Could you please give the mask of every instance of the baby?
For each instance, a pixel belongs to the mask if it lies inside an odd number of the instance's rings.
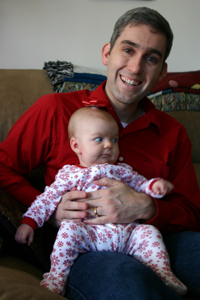
[[[38,196],[31,206],[23,216],[22,223],[17,230],[15,238],[17,242],[30,244],[34,234],[34,229],[42,226],[44,222],[48,220],[55,210],[64,193],[70,191],[74,188],[88,192],[107,187],[96,186],[93,181],[106,177],[121,181],[138,192],[146,193],[155,198],[160,198],[172,191],[173,185],[168,181],[159,178],[155,178],[148,180],[133,170],[130,166],[120,163],[116,163],[119,155],[119,149],[118,145],[119,131],[117,123],[109,113],[101,109],[93,107],[85,107],[76,111],[70,119],[68,130],[71,148],[77,155],[79,162],[77,165],[66,165],[60,170],[56,176],[55,181],[50,187],[46,187],[44,193]],[[115,224],[95,225],[87,224],[83,222],[72,220],[63,220],[56,238],[51,256],[51,268],[49,273],[45,273],[41,285],[51,290],[60,294],[64,294],[64,290],[71,267],[79,254],[88,251],[110,251],[123,253],[132,256],[155,271],[169,287],[173,289],[178,293],[184,295],[188,290],[171,271],[169,259],[167,252],[160,233],[154,226],[134,222],[129,224]],[[94,207],[94,215],[98,217],[97,207]]]

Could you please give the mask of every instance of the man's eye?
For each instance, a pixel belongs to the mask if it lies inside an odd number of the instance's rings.
[[[124,51],[129,54],[131,54],[132,53],[132,49],[128,48],[125,48]]]
[[[96,138],[95,137],[95,141],[100,142],[102,141],[102,138],[100,137]]]
[[[149,56],[148,58],[147,56],[147,61],[151,62],[152,63],[157,63],[158,59],[155,57]]]

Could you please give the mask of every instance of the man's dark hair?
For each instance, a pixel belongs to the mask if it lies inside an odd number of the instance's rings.
[[[110,40],[111,47],[110,50],[111,51],[117,39],[121,34],[125,27],[128,25],[132,26],[140,24],[144,24],[150,26],[166,36],[166,49],[163,63],[167,58],[168,57],[172,47],[173,41],[173,33],[169,24],[167,20],[160,14],[156,11],[152,9],[145,7],[140,7],[138,8],[132,9],[128,11],[119,18],[116,23],[114,27],[113,33]]]

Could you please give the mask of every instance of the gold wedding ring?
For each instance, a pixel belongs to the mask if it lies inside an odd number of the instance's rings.
[[[98,207],[94,207],[94,213],[96,217],[98,217],[97,208]]]

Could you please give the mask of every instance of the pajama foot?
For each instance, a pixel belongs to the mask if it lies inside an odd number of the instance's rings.
[[[40,283],[40,285],[49,290],[55,293],[62,294],[60,295],[64,294],[65,285],[66,285],[67,278],[63,278],[65,277],[61,274],[55,274],[57,275],[50,273],[46,273],[43,275],[43,279]]]
[[[188,290],[186,286],[174,275],[169,278],[168,277],[166,273],[166,278],[165,276],[164,280],[167,286],[174,290],[175,291],[180,295],[184,295],[186,294]]]

